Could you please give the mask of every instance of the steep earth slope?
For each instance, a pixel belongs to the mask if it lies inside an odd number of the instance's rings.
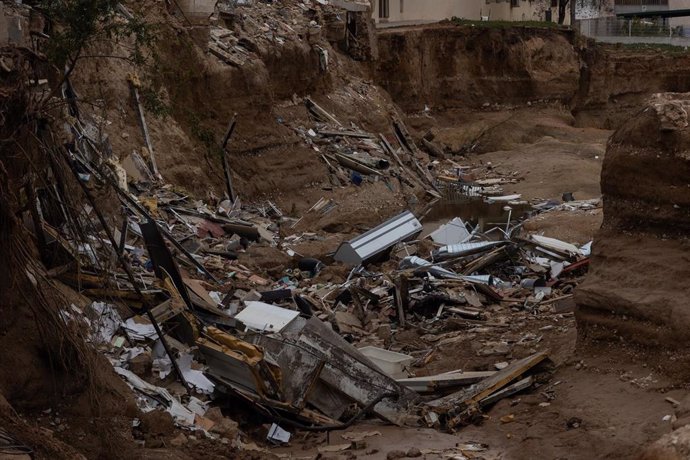
[[[602,174],[602,189],[604,200],[604,222],[593,248],[592,269],[585,283],[577,292],[579,329],[584,339],[626,340],[630,342],[673,349],[685,348],[690,322],[690,311],[686,302],[690,291],[686,281],[690,275],[690,254],[687,237],[690,226],[688,179],[690,172],[688,113],[690,98],[687,94],[662,94],[654,97],[645,108],[616,131],[609,142]],[[684,372],[682,366],[674,372]]]
[[[459,26],[448,24],[421,28],[384,29],[378,33],[379,46],[378,81],[403,108],[410,110],[423,108],[425,104],[435,107],[481,106],[485,103],[518,104],[538,99],[569,101],[578,88],[580,60],[577,49],[573,45],[573,33],[569,31],[535,28],[499,28]]]
[[[152,142],[163,178],[194,195],[202,197],[222,197],[224,190],[222,167],[218,148],[231,119],[236,118],[237,126],[228,146],[234,185],[245,203],[269,198],[284,210],[304,211],[321,197],[323,186],[330,186],[327,167],[316,148],[308,142],[307,131],[314,126],[303,99],[309,97],[333,114],[345,126],[356,126],[374,133],[391,131],[391,115],[400,114],[388,95],[368,80],[367,64],[355,61],[337,48],[338,39],[330,39],[326,13],[317,7],[305,9],[301,2],[288,1],[270,5],[261,3],[239,8],[231,18],[221,19],[211,26],[192,29],[160,4],[131,5],[134,12],[142,15],[156,27],[156,37],[148,66],[138,68],[118,59],[83,59],[74,72],[73,83],[82,100],[98,105],[102,131],[108,136],[115,156],[122,162],[135,150],[142,154],[144,143],[128,79],[137,71],[142,87],[140,91],[151,99],[146,115]],[[236,61],[229,64],[210,52],[209,48],[219,36],[235,44]],[[397,210],[403,203],[385,187],[377,193],[379,203],[366,209],[383,208]],[[102,55],[120,55],[127,43],[103,43]],[[311,21],[318,22],[323,34],[312,36],[309,30]],[[356,196],[367,197],[366,186],[349,191]],[[371,217],[361,212],[351,216],[356,221],[368,221]],[[322,64],[320,50],[326,50],[327,67]]]
[[[376,66],[376,81],[390,93],[397,104],[409,111],[420,110],[427,106],[437,109],[452,108],[473,108],[490,105],[523,105],[541,100],[560,101],[571,109],[578,125],[614,129],[638,110],[648,96],[657,92],[681,92],[690,90],[690,80],[686,70],[690,64],[690,54],[679,48],[674,48],[596,44],[566,29],[525,27],[468,26],[448,23],[431,26],[384,29],[378,32],[379,60]]]

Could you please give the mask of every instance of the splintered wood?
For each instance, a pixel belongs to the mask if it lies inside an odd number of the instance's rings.
[[[496,398],[497,394],[512,382],[549,357],[546,352],[540,352],[514,362],[487,378],[469,387],[439,399],[426,403],[427,408],[437,414],[444,414],[448,416],[446,424],[448,429],[463,425],[477,410],[478,406],[488,404],[483,402],[491,397],[490,402],[494,402],[501,398]],[[527,382],[520,381],[516,386],[521,389],[527,388],[523,385]],[[505,397],[511,395],[511,391],[506,391],[500,396]]]

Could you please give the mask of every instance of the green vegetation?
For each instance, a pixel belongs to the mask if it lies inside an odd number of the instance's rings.
[[[140,95],[142,100],[142,104],[147,111],[157,118],[167,118],[171,113],[171,107],[164,102],[161,94],[152,87],[144,87],[140,89]]]
[[[119,0],[41,0],[38,6],[49,22],[49,38],[45,44],[44,50],[50,62],[60,69],[64,69],[65,75],[69,76],[79,59],[91,57],[114,57],[126,59],[136,64],[143,64],[145,60],[144,50],[151,45],[155,37],[152,27],[137,16],[133,16],[126,20],[118,16],[118,8]],[[129,38],[133,40],[126,56],[90,56],[84,52],[91,45],[101,40],[116,40],[122,38]]]
[[[223,151],[221,149],[213,131],[203,125],[203,121],[201,117],[198,113],[192,111],[188,111],[187,115],[192,136],[204,144],[207,150],[207,155],[212,158],[214,157],[222,157]]]

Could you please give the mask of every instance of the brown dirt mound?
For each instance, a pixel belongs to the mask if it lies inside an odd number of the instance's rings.
[[[597,334],[593,324],[602,324],[609,335],[655,347],[682,348],[688,335],[690,316],[687,301],[690,291],[685,281],[690,275],[690,247],[687,243],[687,232],[690,227],[690,196],[687,192],[687,179],[690,175],[690,162],[686,154],[690,140],[687,111],[690,102],[687,94],[666,94],[653,98],[643,110],[615,133],[608,147],[602,175],[602,188],[604,195],[604,221],[602,229],[595,239],[591,270],[586,281],[578,290],[576,296],[580,307],[578,318],[583,337],[595,338],[607,334]]]

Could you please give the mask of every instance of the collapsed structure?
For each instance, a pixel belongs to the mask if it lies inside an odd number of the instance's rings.
[[[20,370],[22,362],[49,363],[1,378],[0,396],[23,411],[36,411],[58,433],[73,432],[57,409],[88,419],[79,430],[104,431],[114,425],[125,435],[117,443],[153,448],[167,441],[153,423],[166,412],[183,433],[174,438],[179,447],[222,456],[243,450],[270,453],[254,441],[284,445],[296,431],[338,431],[369,417],[391,424],[455,432],[486,419],[486,412],[505,397],[537,391],[551,399],[550,353],[544,339],[552,331],[566,332],[574,311],[573,294],[589,266],[590,247],[523,230],[525,218],[598,209],[600,200],[527,200],[509,190],[520,178],[485,164],[472,166],[462,154],[475,150],[477,141],[455,148],[409,131],[399,110],[358,64],[378,57],[369,11],[358,2],[293,1],[278,4],[221,2],[208,25],[209,2],[188,2],[142,13],[163,15],[173,26],[163,28],[157,51],[176,61],[142,77],[108,62],[66,75],[54,69],[41,53],[50,35],[40,9],[3,3],[2,57],[1,247],[11,276],[2,277],[3,315],[10,318],[0,339],[4,362]],[[374,75],[410,108],[426,102],[454,107],[464,95],[474,105],[485,106],[484,98],[568,100],[575,97],[604,104],[610,94],[581,77],[570,31],[476,32],[447,24],[433,32],[383,32],[386,49]],[[481,55],[505,38],[516,67],[443,65],[426,67],[447,84],[434,84],[419,76],[419,89],[403,96],[405,74],[417,70],[398,53],[407,49],[420,63],[461,43]],[[437,202],[450,200],[493,208],[501,218],[490,224],[453,215],[434,223],[425,218]],[[676,133],[659,141],[674,152],[683,144],[678,132],[687,126],[684,103],[657,103],[663,127]],[[29,453],[37,435],[1,403],[2,420],[22,442],[8,439]],[[609,283],[601,293],[593,282],[583,293],[582,323],[612,299]],[[52,438],[41,448],[46,456],[75,458],[78,450]],[[119,5],[112,13],[116,23],[134,25],[143,7]],[[114,76],[110,96],[91,80],[109,70]],[[369,206],[349,206],[348,200],[357,195],[371,199]],[[544,55],[562,66],[547,73],[541,66]],[[93,46],[120,53],[124,45],[98,42]],[[312,206],[289,207],[293,196],[301,196]],[[606,259],[606,241],[596,248],[598,260]],[[103,456],[109,439],[88,453]],[[624,130],[616,139],[630,143],[636,138]],[[606,178],[606,191],[612,198],[619,190]],[[600,282],[617,283],[604,267]],[[605,229],[629,228],[610,219]],[[102,397],[98,404],[85,403],[93,394]],[[354,440],[343,449],[362,449]],[[506,88],[501,78],[516,82]]]

